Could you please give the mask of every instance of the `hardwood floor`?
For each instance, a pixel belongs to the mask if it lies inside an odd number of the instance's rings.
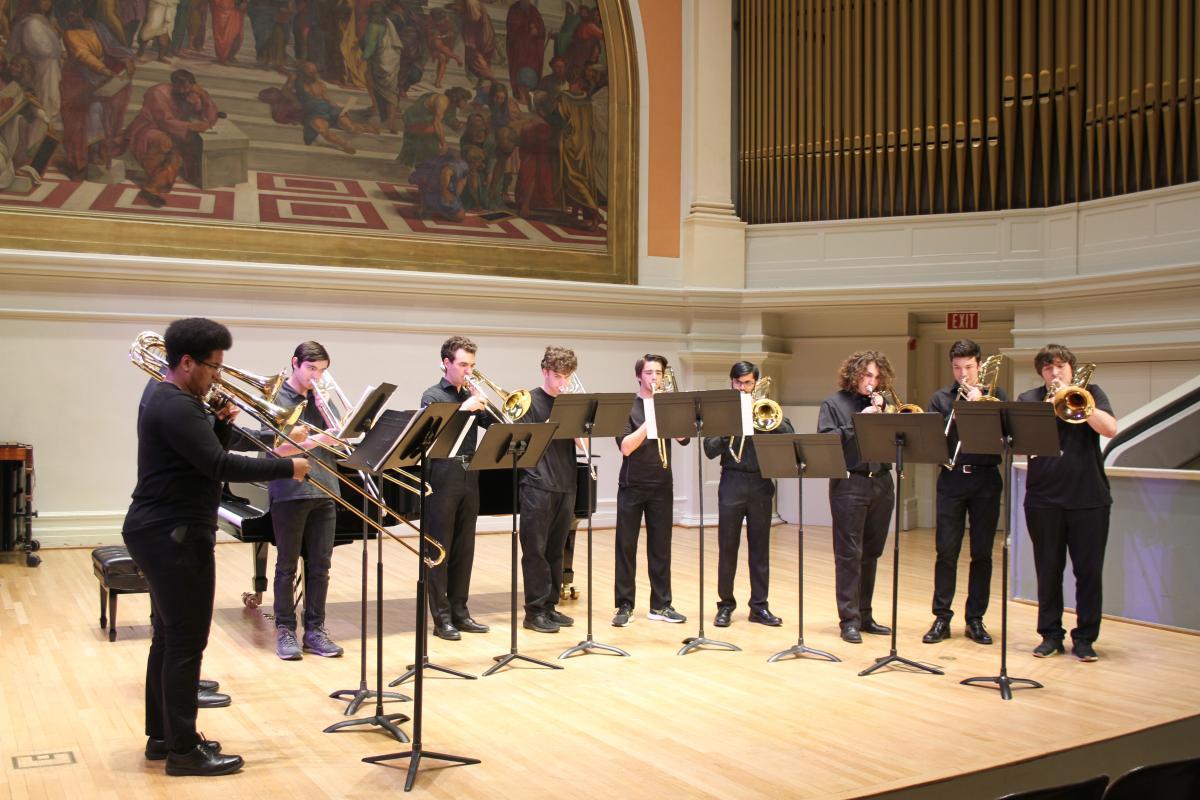
[[[565,665],[564,671],[524,665],[475,681],[431,677],[426,683],[424,745],[430,750],[481,758],[482,765],[452,768],[425,761],[415,791],[444,798],[640,797],[685,798],[854,797],[943,779],[1102,740],[1198,713],[1200,688],[1191,667],[1200,655],[1200,636],[1105,620],[1094,665],[1068,657],[1033,659],[1035,608],[1010,603],[1009,674],[1045,683],[1004,703],[994,689],[961,686],[961,678],[998,673],[1000,648],[979,646],[963,638],[960,610],[949,641],[929,647],[919,641],[931,620],[932,533],[917,531],[902,534],[899,653],[946,669],[943,677],[898,670],[858,678],[857,673],[888,652],[888,638],[868,636],[856,647],[838,639],[828,529],[806,529],[805,643],[839,655],[842,664],[802,658],[769,665],[768,656],[797,642],[796,527],[780,525],[773,533],[771,608],[786,621],[778,630],[748,623],[742,606],[729,629],[714,629],[716,531],[707,530],[705,633],[741,646],[742,652],[709,651],[676,656],[681,640],[698,632],[697,531],[675,529],[674,606],[690,618],[683,626],[647,621],[643,554],[636,621],[626,629],[611,628],[612,531],[596,531],[594,637],[630,651],[632,658],[587,654],[559,663],[556,655],[586,636],[586,547],[581,533],[576,561],[581,599],[559,607],[578,622],[556,636],[520,631],[520,652]],[[87,549],[45,551],[42,567],[28,570],[16,556],[0,557],[0,796],[23,798],[246,797],[367,797],[402,789],[407,760],[384,766],[363,764],[361,757],[407,749],[376,730],[322,733],[345,709],[327,694],[359,684],[359,547],[336,549],[327,628],[347,650],[344,658],[283,663],[273,655],[273,625],[262,611],[244,609],[239,598],[251,583],[249,546],[225,543],[218,547],[217,609],[203,673],[234,695],[232,708],[200,711],[201,730],[248,761],[241,774],[217,779],[173,779],[142,756],[143,672],[149,636],[147,595],[122,596],[115,644],[98,627],[98,592]],[[488,534],[478,540],[471,611],[493,631],[450,643],[431,637],[432,661],[478,675],[509,648],[509,536]],[[406,550],[385,544],[384,677],[388,682],[411,662],[416,561]],[[881,561],[875,608],[881,622],[891,617],[891,547]],[[997,594],[985,620],[998,639],[1000,622]],[[961,610],[967,578],[963,555],[956,608]],[[743,605],[748,590],[744,561],[737,585]],[[388,703],[387,711],[411,712],[410,703]],[[367,673],[374,686],[374,640]]]

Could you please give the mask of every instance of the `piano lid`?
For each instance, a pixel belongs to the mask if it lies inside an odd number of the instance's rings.
[[[1120,432],[1104,447],[1104,462],[1106,467],[1123,467],[1196,470],[1200,469],[1200,375],[1120,419]]]

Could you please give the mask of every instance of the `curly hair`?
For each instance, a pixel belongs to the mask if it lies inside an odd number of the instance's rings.
[[[574,350],[558,346],[547,346],[541,361],[541,368],[557,372],[563,375],[570,375],[576,371],[578,363]]]
[[[844,360],[839,368],[838,375],[838,388],[844,391],[854,391],[869,365],[875,363],[879,371],[879,384],[875,389],[880,390],[892,387],[895,378],[895,374],[886,355],[879,351],[872,350],[856,351]]]
[[[230,331],[222,324],[206,318],[188,318],[173,321],[165,331],[164,340],[168,367],[172,369],[178,367],[184,355],[189,355],[196,361],[203,361],[211,358],[213,352],[229,350],[232,346],[232,337]]]
[[[465,336],[455,335],[447,339],[441,346],[440,355],[443,360],[449,359],[453,361],[458,350],[463,350],[469,354],[475,354],[477,351],[477,347],[474,342]]]

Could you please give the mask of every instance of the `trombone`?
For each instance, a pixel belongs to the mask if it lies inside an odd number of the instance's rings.
[[[972,389],[978,388],[982,395],[972,402],[998,402],[999,398],[996,393],[996,388],[1003,363],[1004,355],[997,353],[984,360],[980,366],[978,374],[979,384],[973,385],[963,382],[959,383],[956,394],[955,400],[970,401],[970,394]],[[949,461],[944,462],[943,466],[949,470],[954,470],[961,448],[961,440],[959,440]],[[948,436],[956,415],[953,409],[947,419],[944,435]]]
[[[562,390],[561,394],[585,394],[587,393],[577,372],[573,372],[570,376],[567,386]],[[585,438],[576,439],[584,453],[584,457],[590,461],[591,457],[589,439]],[[590,477],[594,481],[598,479],[598,471],[595,464],[591,464],[589,472]]]
[[[883,401],[883,406],[880,413],[923,413],[923,409],[919,405],[912,403],[905,403],[899,398],[894,389],[889,387],[878,391],[871,392],[872,397],[877,396],[881,397]]]
[[[771,376],[765,376],[756,382],[751,392],[753,400],[751,411],[751,417],[754,430],[760,432],[768,432],[776,430],[783,422],[783,412],[779,403],[770,399],[768,395],[772,381]],[[729,448],[731,456],[735,462],[740,464],[743,456],[745,442],[747,437],[741,436],[736,453],[730,444]]]
[[[222,375],[227,372],[235,376],[246,376],[254,386],[262,379],[249,373],[224,365],[203,401],[215,411],[230,400],[275,433],[295,446],[300,445],[284,431],[294,425],[304,411],[304,401],[290,409],[285,409],[226,381]],[[157,333],[146,331],[136,337],[130,348],[130,362],[160,382],[165,379],[167,364],[165,356],[165,341]],[[376,531],[392,538],[416,555],[422,555],[419,550],[321,484],[308,478],[313,486]],[[332,473],[337,480],[362,495],[368,503],[375,505],[384,515],[394,517],[420,533],[419,529],[398,512],[367,493],[337,472],[336,468],[312,458],[310,462]],[[441,544],[431,537],[423,536],[424,542],[435,550],[433,558],[425,557],[425,563],[431,567],[441,564],[447,555]],[[250,435],[244,437],[268,454],[272,452],[271,446]]]
[[[484,399],[487,412],[498,422],[509,424],[518,421],[530,410],[532,398],[529,390],[523,389],[507,392],[486,377],[475,368],[471,373],[464,376],[472,391]],[[488,395],[489,391],[499,398],[499,404],[493,402]],[[445,374],[445,364],[439,366]]]
[[[1089,363],[1082,366],[1075,374],[1071,382],[1064,386],[1055,381],[1049,386],[1045,400],[1051,403],[1058,418],[1067,423],[1076,424],[1086,422],[1096,407],[1093,395],[1086,388],[1096,368],[1096,364]]]
[[[662,383],[660,384],[655,383],[653,394],[664,393],[672,393],[677,391],[677,382],[672,368],[668,366],[664,369]],[[657,444],[660,461],[663,469],[669,469],[670,465],[668,448],[669,442],[667,439],[659,438]]]

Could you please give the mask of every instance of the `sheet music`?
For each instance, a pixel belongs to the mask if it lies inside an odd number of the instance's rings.
[[[742,427],[742,436],[749,436],[754,434],[753,419],[752,410],[754,402],[754,398],[751,394],[742,392],[740,396]]]
[[[450,457],[455,457],[459,455],[460,449],[468,434],[473,433],[476,422],[476,418],[472,415],[463,427],[452,448],[450,453]]]
[[[653,396],[644,400],[645,423],[647,427],[647,439],[658,439],[656,415]]]
[[[350,422],[356,415],[357,410],[368,400],[377,387],[368,384],[358,400],[340,420],[337,430],[333,432],[336,437],[342,438],[346,427],[346,423]]]

